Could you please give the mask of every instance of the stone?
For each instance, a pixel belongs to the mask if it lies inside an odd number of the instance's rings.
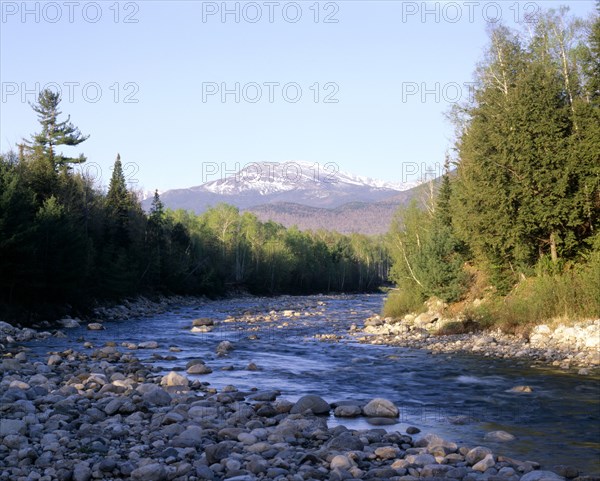
[[[175,436],[171,442],[172,446],[176,447],[185,448],[196,448],[202,445],[202,429],[198,426],[192,426],[187,427],[180,435]]]
[[[233,344],[229,341],[221,341],[217,347],[216,352],[219,356],[222,356],[227,354],[233,350],[234,348]]]
[[[216,444],[210,445],[205,448],[206,459],[209,465],[216,463],[219,463],[223,459],[227,458],[231,454],[232,450],[236,443],[232,441],[223,441]]]
[[[47,363],[48,366],[52,366],[57,364],[61,362],[61,357],[55,354],[50,356],[49,357]]]
[[[137,480],[142,481],[167,481],[168,477],[167,472],[164,466],[158,463],[152,463],[140,467],[132,471],[131,475],[131,479],[135,481]]]
[[[494,431],[486,433],[483,439],[487,441],[498,442],[508,442],[516,439],[515,436],[505,431],[499,430],[498,431]]]
[[[80,327],[80,325],[78,321],[74,319],[69,318],[65,318],[58,321],[57,322],[61,327],[66,328],[75,328]]]
[[[332,458],[332,459],[330,463],[330,468],[331,470],[336,469],[343,469],[347,470],[353,467],[354,465],[348,458],[347,456],[343,455],[337,455]]]
[[[472,466],[472,469],[476,471],[484,472],[488,469],[495,466],[495,463],[494,458],[492,454],[486,454],[486,456],[481,460],[476,463]]]
[[[89,481],[92,476],[91,470],[87,464],[83,463],[77,463],[74,467],[72,477],[73,481]]]
[[[170,405],[172,399],[169,393],[163,389],[157,386],[155,389],[145,392],[142,396],[143,401],[151,405],[158,406],[166,406]]]
[[[158,342],[154,341],[146,341],[138,344],[138,348],[141,349],[155,349],[159,347],[159,346]]]
[[[87,325],[87,329],[90,330],[103,330],[105,329],[103,325],[100,323],[90,323]]]
[[[161,381],[161,385],[169,387],[188,387],[189,382],[188,378],[173,371],[171,371],[166,375],[162,377]]]
[[[0,438],[8,435],[19,434],[25,434],[26,430],[26,426],[25,422],[21,420],[11,419],[0,419]]]
[[[189,367],[186,371],[188,374],[193,375],[198,375],[209,374],[213,372],[211,368],[205,365],[205,364],[198,363]]]
[[[530,393],[534,390],[529,386],[525,385],[518,385],[520,386],[515,386],[512,388],[508,390],[508,392],[525,393]]]
[[[381,398],[375,398],[368,403],[363,409],[364,414],[369,417],[384,417],[395,418],[399,416],[399,410],[391,401]]]
[[[406,430],[406,433],[410,435],[415,434],[417,434],[421,432],[422,431],[418,428],[413,426],[409,426]]]
[[[298,400],[294,405],[290,411],[291,414],[299,414],[303,413],[308,410],[315,414],[325,414],[329,413],[330,409],[330,405],[324,400],[320,396],[314,395],[305,395]]]
[[[552,468],[555,473],[566,478],[574,478],[578,476],[579,475],[579,471],[576,467],[568,465],[557,465]]]
[[[485,458],[488,454],[492,454],[492,451],[486,447],[479,446],[471,449],[465,456],[465,460],[469,465],[473,465]]]
[[[410,464],[421,466],[425,466],[430,464],[434,464],[436,462],[435,457],[429,454],[424,453],[420,454],[413,454],[405,456],[405,460]]]
[[[348,432],[345,432],[331,439],[327,444],[327,448],[334,450],[345,451],[349,450],[362,451],[364,448],[364,443],[357,437]]]
[[[192,326],[194,327],[207,326],[212,326],[214,325],[214,321],[212,319],[208,318],[197,318],[192,321]]]
[[[565,478],[553,472],[549,471],[540,470],[538,471],[532,471],[526,474],[521,477],[521,481],[565,481]]]
[[[374,454],[379,458],[385,460],[394,459],[398,457],[400,453],[399,449],[395,447],[391,446],[384,446],[375,449]]]
[[[339,417],[351,418],[356,417],[360,415],[362,411],[360,407],[355,405],[340,405],[335,408],[334,412],[334,416]]]

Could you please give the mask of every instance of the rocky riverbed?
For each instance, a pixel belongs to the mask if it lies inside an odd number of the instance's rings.
[[[326,415],[332,410],[339,417],[368,416],[372,424],[387,424],[399,415],[398,407],[386,399],[374,399],[364,405],[344,403],[331,405],[317,395],[306,395],[294,403],[281,398],[278,391],[241,391],[230,385],[217,390],[204,383],[173,371],[161,376],[154,367],[142,363],[130,352],[124,352],[110,344],[87,353],[70,350],[50,354],[44,362],[31,362],[22,350],[2,359],[0,442],[0,479],[9,481],[89,481],[93,479],[129,479],[142,481],[227,480],[233,481],[270,480],[347,480],[356,479],[413,481],[421,479],[445,479],[469,481],[560,481],[570,478],[583,481],[597,478],[581,477],[575,466],[556,466],[554,472],[536,470],[538,463],[498,456],[483,446],[466,447],[429,435],[417,440],[405,433],[387,431],[376,426],[370,429],[352,430],[340,425],[328,428]],[[189,371],[205,362],[198,359],[186,364]],[[226,356],[229,348],[221,343],[220,352]]]
[[[187,299],[156,304],[143,300],[96,312],[95,318],[84,320],[67,318],[36,331],[0,324],[0,342],[4,344],[0,369],[0,480],[185,479],[281,480],[328,479],[443,479],[472,481],[594,479],[581,474],[598,471],[599,463],[592,459],[599,451],[592,430],[598,427],[595,369],[586,376],[558,376],[490,356],[462,357],[460,353],[429,355],[428,351],[356,343],[354,335],[364,337],[356,327],[368,318],[379,328],[389,323],[373,316],[381,308],[382,296],[318,296],[218,301]],[[389,341],[388,333],[369,340]],[[436,410],[435,419],[423,414]]]

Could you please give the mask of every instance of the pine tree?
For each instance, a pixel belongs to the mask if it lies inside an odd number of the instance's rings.
[[[25,140],[25,148],[36,157],[47,160],[55,170],[68,170],[71,164],[85,163],[86,159],[82,154],[75,158],[68,157],[56,151],[56,147],[62,145],[75,146],[87,140],[90,136],[84,136],[70,121],[70,115],[62,122],[57,119],[62,113],[59,109],[61,98],[59,94],[46,89],[39,93],[37,105],[30,105],[38,115],[39,122],[42,126],[42,132],[33,135],[31,140]]]

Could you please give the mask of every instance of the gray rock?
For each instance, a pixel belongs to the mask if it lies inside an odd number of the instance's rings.
[[[476,463],[472,466],[472,469],[476,471],[484,472],[488,469],[495,466],[495,463],[494,458],[492,454],[487,454],[484,458]]]
[[[465,456],[466,463],[470,465],[473,465],[485,458],[488,454],[492,454],[492,451],[486,447],[479,446],[470,450]]]
[[[488,441],[497,442],[506,442],[514,440],[515,436],[505,431],[500,430],[496,431],[493,431],[485,434],[484,440]]]
[[[192,321],[192,325],[193,327],[206,326],[212,326],[214,325],[214,321],[212,319],[208,318],[197,318]]]
[[[8,435],[25,434],[26,430],[26,425],[24,421],[13,419],[0,419],[0,436],[3,437]]]
[[[322,398],[316,395],[307,395],[300,398],[294,405],[290,411],[291,414],[299,414],[303,413],[309,409],[313,414],[326,414],[330,412],[330,407],[328,403]]]
[[[105,329],[103,325],[100,323],[90,323],[87,325],[87,329],[90,330],[103,330]]]
[[[151,405],[158,406],[168,406],[171,402],[171,396],[163,389],[157,386],[156,388],[147,392],[142,395],[142,399],[147,403]]]
[[[399,410],[391,401],[381,398],[375,398],[368,403],[363,409],[364,414],[369,417],[383,417],[394,418],[399,416]]]
[[[159,347],[158,343],[155,341],[146,341],[138,344],[138,348],[141,349],[155,349]]]
[[[218,355],[222,356],[227,354],[234,349],[234,348],[233,344],[229,341],[221,341],[217,347],[216,352]]]
[[[57,355],[52,355],[50,356],[49,357],[47,363],[48,366],[52,366],[57,364],[61,362],[61,357]]]
[[[345,432],[333,438],[327,443],[327,447],[332,450],[345,451],[362,451],[364,448],[364,443],[357,437],[348,432]]]
[[[356,417],[360,415],[362,411],[360,407],[355,405],[341,405],[336,407],[334,412],[334,416],[339,417],[344,417],[349,418]]]
[[[207,446],[205,449],[206,458],[209,465],[216,463],[218,463],[223,459],[227,458],[231,453],[236,442],[230,441],[222,441],[222,442],[215,444]]]
[[[74,467],[72,478],[73,478],[73,481],[90,481],[92,474],[91,470],[87,464],[83,463],[77,463]]]
[[[205,364],[198,363],[189,367],[186,371],[189,374],[194,375],[198,375],[209,374],[213,372],[211,368],[205,365]]]
[[[413,454],[405,456],[405,459],[408,463],[419,466],[424,466],[436,463],[435,457],[429,454],[423,453],[421,454]]]
[[[148,481],[167,481],[168,477],[167,472],[164,466],[158,463],[152,463],[140,467],[132,471],[131,476],[131,480]]]
[[[521,477],[521,481],[565,481],[565,478],[553,472],[549,471],[545,471],[541,470],[542,471],[532,471],[526,474]]]

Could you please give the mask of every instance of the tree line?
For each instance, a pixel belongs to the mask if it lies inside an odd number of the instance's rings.
[[[413,204],[399,213],[388,239],[393,260],[391,275],[402,291],[395,299],[395,311],[399,313],[416,308],[427,297],[436,296],[450,302],[466,299],[477,285],[485,285],[503,299],[504,305],[517,304],[526,318],[527,304],[539,306],[531,317],[562,315],[600,316],[600,86],[600,22],[598,14],[588,20],[570,17],[567,8],[542,12],[524,32],[497,25],[489,30],[489,42],[484,59],[476,68],[474,102],[455,106],[450,114],[458,131],[454,154],[448,156],[446,173],[428,201]]]
[[[57,150],[63,146],[76,146],[88,139],[68,119],[61,121],[60,96],[48,89],[40,93],[37,104],[33,105],[42,130],[20,145],[17,153],[11,152],[0,156],[0,303],[4,308],[33,313],[65,305],[84,307],[91,302],[144,294],[220,295],[241,290],[256,294],[345,292],[374,290],[387,278],[388,256],[383,242],[358,234],[348,236],[326,231],[304,232],[269,221],[261,222],[252,213],[241,213],[233,206],[221,204],[198,216],[189,211],[165,209],[156,191],[149,213],[143,212],[138,196],[128,188],[119,155],[115,161],[108,189],[100,187],[83,175],[74,172],[73,165],[87,161],[85,156],[67,157]]]

